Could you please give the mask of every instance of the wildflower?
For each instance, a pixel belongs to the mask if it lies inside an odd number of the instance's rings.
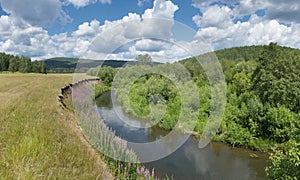
[[[141,175],[141,170],[140,172],[139,168],[137,168],[137,174],[140,175]]]
[[[150,174],[149,170],[147,168],[145,172],[146,177],[148,177]]]

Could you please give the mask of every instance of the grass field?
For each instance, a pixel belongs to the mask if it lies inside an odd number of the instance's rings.
[[[90,147],[81,134],[72,115],[68,112],[61,109],[58,105],[57,96],[60,92],[60,88],[68,83],[72,82],[72,75],[64,74],[50,74],[46,75],[34,74],[0,74],[0,179],[98,179],[113,179],[97,152]]]

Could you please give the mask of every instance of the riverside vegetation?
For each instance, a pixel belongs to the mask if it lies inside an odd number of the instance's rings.
[[[94,100],[95,95],[99,95],[108,90],[106,86],[99,85],[85,84],[84,83],[76,87],[72,88],[72,104],[69,97],[69,107],[71,107],[81,128],[83,133],[85,136],[93,146],[96,149],[102,154],[102,158],[106,161],[109,167],[113,173],[116,179],[157,179],[155,176],[154,169],[150,170],[141,165],[138,160],[137,155],[131,150],[127,146],[127,142],[119,137],[100,120],[96,112],[95,113],[93,98]]]
[[[234,48],[217,51],[215,52],[223,68],[227,85],[227,103],[224,118],[214,138],[215,141],[220,141],[228,143],[234,146],[248,147],[254,150],[265,151],[271,150],[270,160],[272,165],[266,169],[268,179],[300,179],[300,100],[300,50],[278,46],[275,42],[268,45],[264,46],[254,46]],[[178,89],[172,82],[162,75],[154,74],[148,74],[141,77],[134,82],[130,90],[129,99],[125,98],[125,92],[119,91],[117,94],[117,100],[122,106],[125,112],[144,118],[148,116],[150,112],[150,107],[149,102],[153,100],[153,96],[160,94],[160,99],[166,106],[166,113],[157,125],[164,129],[171,130],[177,122],[181,105],[181,98],[179,94]],[[182,64],[190,73],[199,90],[200,106],[199,110],[195,111],[191,105],[186,111],[199,114],[197,119],[190,119],[186,117],[187,124],[192,123],[196,124],[194,131],[199,135],[201,135],[206,124],[211,111],[211,102],[210,85],[206,75],[201,66],[194,57],[178,62]],[[111,85],[118,70],[123,73],[130,72],[134,72],[142,69],[146,70],[150,68],[159,69],[166,71],[174,67],[178,63],[170,64],[158,65],[151,67],[145,63],[141,65],[135,66],[130,66],[120,69],[115,69],[108,67],[104,67],[100,69],[98,76],[107,86]],[[126,79],[117,83],[120,85],[128,83]],[[158,104],[161,102],[154,102]]]
[[[108,170],[97,153],[92,153],[92,150],[76,127],[74,117],[69,113],[58,109],[57,102],[57,95],[61,86],[72,80],[72,76],[57,74],[49,75],[27,74],[11,74],[0,74],[0,130],[1,134],[0,139],[0,177],[8,179],[16,178],[35,179],[41,178],[66,179],[83,179],[112,178],[110,171],[118,178],[130,178],[134,179],[155,178],[154,171],[147,170],[139,164],[133,164],[116,161],[111,158],[102,156],[112,170]],[[223,121],[213,140],[229,143],[234,146],[241,146],[262,151],[271,151],[270,159],[271,165],[266,170],[268,179],[300,179],[300,132],[299,128],[300,110],[299,100],[300,90],[300,50],[284,47],[272,43],[267,46],[253,46],[227,49],[215,52],[224,70],[227,86],[227,105]],[[166,77],[155,74],[148,74],[135,81],[130,92],[130,102],[126,101],[122,92],[117,95],[117,99],[127,113],[131,113],[141,117],[146,117],[150,112],[150,106],[148,102],[166,104],[166,114],[158,124],[162,128],[170,130],[174,128],[182,102],[177,88]],[[79,108],[84,112],[94,117],[90,119],[81,118],[77,119],[90,143],[96,148],[100,148],[113,157],[117,156],[136,160],[135,154],[126,147],[126,143],[116,137],[112,131],[95,121],[96,115],[85,111],[91,108]],[[205,73],[194,57],[180,62],[190,73],[199,90],[200,110],[192,106],[184,110],[197,115],[197,119],[187,117],[187,127],[190,123],[196,125],[194,131],[200,136],[211,112],[211,101],[210,86]],[[0,60],[1,71],[24,72],[35,72],[44,73],[44,65],[36,62],[35,67],[26,59],[3,54]],[[98,76],[103,80],[106,86],[96,84],[95,91],[97,96],[109,89],[115,75],[119,69],[105,67],[100,69]],[[80,106],[85,104],[91,98],[81,97],[79,92],[74,98],[74,105]],[[139,66],[128,66],[129,70],[134,71],[138,68],[150,68],[147,61]],[[176,64],[157,65],[153,68],[169,69]],[[101,133],[108,135],[102,141],[98,141],[99,136],[96,132],[101,129]],[[81,90],[90,92],[90,87],[83,86]],[[153,98],[156,94],[160,94],[158,99]],[[186,83],[192,83],[189,79]],[[126,108],[130,105],[132,109]]]

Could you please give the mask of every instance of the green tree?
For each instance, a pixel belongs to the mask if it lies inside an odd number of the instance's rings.
[[[279,143],[285,142],[291,139],[294,134],[295,134],[300,125],[299,120],[296,119],[296,114],[292,112],[288,109],[283,106],[281,106],[277,108],[270,108],[266,114],[264,122],[265,121],[263,125],[264,135],[265,136]]]
[[[0,71],[8,71],[9,63],[9,59],[10,59],[9,55],[7,55],[4,53],[0,53]]]
[[[45,61],[41,61],[40,64],[40,73],[47,74],[46,66],[46,62]]]
[[[291,140],[283,144],[275,149],[274,150],[270,157],[271,162],[271,166],[267,167],[266,169],[267,175],[267,179],[274,180],[272,179],[289,180],[295,180],[300,179],[300,140],[299,138],[296,140]]]
[[[245,73],[241,72],[236,74],[235,74],[232,81],[233,90],[239,95],[242,94],[242,93],[247,91],[251,86],[251,80]]]
[[[23,73],[28,73],[32,71],[32,68],[31,59],[27,57],[22,56],[19,60],[19,71]]]
[[[19,59],[16,55],[16,57],[13,57],[9,59],[9,66],[8,70],[12,72],[15,72],[19,70]]]
[[[254,88],[263,103],[270,103],[274,108],[278,104],[284,105],[292,110],[296,111],[300,111],[300,103],[299,99],[300,91],[300,56],[299,51],[292,49],[281,49],[278,45],[274,43],[270,43],[270,45],[264,47],[264,50],[259,60],[260,63],[257,68],[253,74],[252,79],[254,84]]]
[[[136,57],[136,61],[143,63],[151,63],[152,61],[152,57],[148,54],[141,54]]]
[[[105,85],[110,86],[111,86],[112,83],[114,79],[116,72],[117,74],[117,69],[113,68],[109,66],[105,66],[101,68],[100,69],[98,73],[98,77],[103,81]]]

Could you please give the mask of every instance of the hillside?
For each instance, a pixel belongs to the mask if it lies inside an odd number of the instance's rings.
[[[259,60],[260,57],[265,47],[265,46],[258,45],[255,45],[251,46],[246,46],[240,47],[226,48],[221,50],[217,50],[213,52],[217,56],[218,60],[225,60],[238,62],[242,61],[246,61],[255,60],[255,61]],[[291,48],[289,47],[279,46],[279,49],[284,53],[288,53],[286,52],[292,51],[300,53],[300,50],[298,49]],[[189,60],[194,59],[196,58],[192,57],[179,61],[183,63]],[[204,55],[200,55],[196,57],[200,57]]]
[[[99,78],[108,86],[114,85],[117,101],[122,107],[124,111],[142,118],[148,118],[153,108],[148,104],[152,103],[158,106],[156,113],[162,109],[159,103],[163,102],[166,108],[163,116],[159,119],[149,119],[165,130],[171,130],[175,127],[188,127],[194,123],[193,134],[197,137],[207,137],[207,131],[213,140],[227,143],[233,146],[245,147],[259,151],[273,151],[270,156],[270,166],[266,167],[267,178],[272,179],[279,179],[276,177],[285,177],[281,179],[300,179],[299,167],[300,137],[300,62],[300,50],[287,47],[278,46],[275,42],[268,45],[243,47],[226,49],[215,52],[223,69],[226,81],[226,87],[222,77],[210,77],[214,69],[208,69],[217,66],[209,54],[200,55],[196,58],[207,60],[205,72],[195,58],[191,58],[172,64],[163,64],[153,67],[158,72],[171,73],[180,80],[174,83],[164,76],[159,74],[146,74],[138,79],[130,73],[145,70],[150,67],[144,65],[134,66],[129,66],[118,71],[118,75],[124,78],[113,78],[116,72],[108,68],[102,68],[98,73]],[[190,73],[192,80],[182,75],[178,65],[183,65]],[[220,121],[217,122],[218,117],[212,114],[221,109],[222,103],[226,107],[221,114]],[[130,87],[130,95],[124,89],[129,82],[134,82]],[[190,87],[185,89],[183,85],[190,85],[195,83],[199,91]],[[199,93],[199,101],[193,92]],[[162,99],[153,99],[157,95]],[[199,109],[195,102],[200,102]],[[189,101],[184,104],[182,100]]]
[[[128,61],[118,60],[84,60],[80,59],[80,67],[77,67],[77,64],[79,59],[78,58],[74,58],[56,57],[58,58],[53,58],[44,60],[46,64],[46,68],[48,73],[73,73],[76,68],[77,68],[77,72],[86,72],[88,69],[102,65],[103,66],[108,66],[116,68],[117,67],[122,67]]]

